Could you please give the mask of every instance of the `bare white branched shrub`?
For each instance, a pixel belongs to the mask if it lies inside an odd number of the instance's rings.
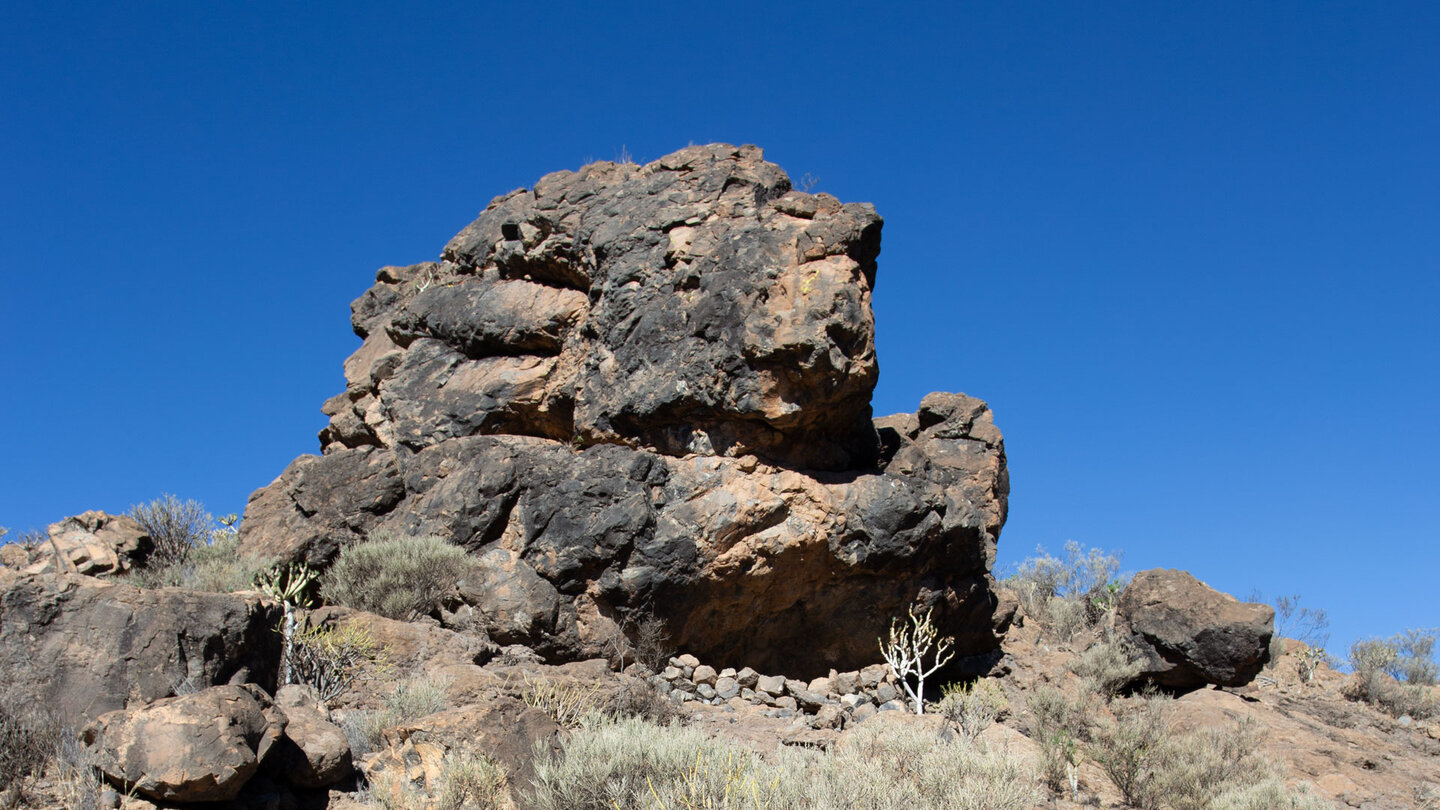
[[[924,714],[924,680],[953,658],[953,637],[941,638],[932,622],[932,610],[927,610],[921,616],[918,605],[912,605],[908,612],[908,622],[892,621],[888,640],[879,640],[882,656],[915,705],[916,714]],[[917,684],[912,688],[909,679],[913,675]]]

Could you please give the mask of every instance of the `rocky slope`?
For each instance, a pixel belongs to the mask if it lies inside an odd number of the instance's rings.
[[[341,547],[377,533],[438,535],[473,552],[480,572],[457,584],[464,600],[445,619],[478,624],[498,643],[524,643],[555,663],[593,656],[646,615],[659,616],[679,647],[801,677],[860,666],[889,621],[917,599],[935,610],[936,622],[969,655],[995,648],[991,561],[1006,512],[1008,481],[1002,438],[984,402],[958,394],[931,394],[914,414],[871,420],[870,397],[878,375],[870,297],[876,276],[882,220],[870,206],[794,191],[786,174],[752,147],[692,146],[644,166],[602,163],[548,175],[533,186],[497,198],[444,248],[441,261],[379,270],[375,285],[352,305],[353,327],[364,342],[345,364],[347,390],[326,403],[321,456],[302,456],[250,500],[240,536],[245,551],[327,564]]]

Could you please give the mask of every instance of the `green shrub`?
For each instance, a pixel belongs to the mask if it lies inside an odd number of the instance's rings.
[[[361,621],[349,621],[333,627],[314,627],[295,633],[291,639],[289,662],[294,682],[311,686],[316,690],[321,700],[327,703],[342,694],[368,667],[386,669],[388,665],[381,646],[367,627]]]
[[[943,697],[938,706],[939,712],[968,738],[975,739],[1005,711],[1008,705],[1003,689],[994,680],[980,679],[969,683],[949,685],[942,690]]]
[[[440,538],[425,536],[393,539],[374,539],[344,549],[322,580],[322,594],[325,601],[375,613],[392,619],[411,621],[436,609],[441,599],[452,591],[468,561],[466,552]]]

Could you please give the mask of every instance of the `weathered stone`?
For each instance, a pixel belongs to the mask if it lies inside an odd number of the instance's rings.
[[[759,678],[759,673],[747,666],[741,669],[735,676],[738,683],[744,688],[755,688]]]
[[[141,708],[106,713],[85,729],[83,737],[96,765],[113,784],[158,800],[189,803],[232,800],[283,734],[287,719],[257,686],[216,686],[193,694],[157,701]]]
[[[825,705],[817,708],[815,713],[809,724],[811,728],[822,729],[840,729],[845,725],[846,716],[841,707],[836,705]]]
[[[696,685],[696,694],[702,699],[708,701],[714,699],[717,695],[716,689],[709,683],[700,683]]]
[[[117,516],[98,511],[88,511],[48,526],[48,539],[37,546],[24,568],[25,574],[54,573],[76,573],[94,576],[127,572],[145,561],[154,547],[152,539],[135,519],[125,515]]]
[[[173,695],[184,686],[202,688],[243,678],[272,689],[279,659],[280,637],[274,630],[281,617],[280,606],[254,595],[204,593],[170,589],[150,590],[73,574],[23,575],[0,569],[0,667],[6,686],[54,708],[64,722],[78,725],[125,706],[129,700],[150,701]]]
[[[688,668],[692,673],[700,664],[699,659],[695,656],[687,653],[680,656],[676,659],[682,668]]]
[[[442,763],[451,752],[470,752],[482,754],[500,766],[509,774],[512,785],[528,785],[533,777],[533,763],[537,750],[556,751],[560,728],[543,710],[529,707],[519,700],[508,697],[497,697],[480,704],[467,704],[424,717],[423,723],[402,725],[386,732],[384,749],[370,761],[369,775],[373,778],[379,772],[395,770],[404,775],[407,782],[433,794],[439,792],[446,769]]]
[[[889,683],[881,683],[874,690],[875,696],[877,701],[882,704],[898,698],[899,690]]]
[[[884,664],[875,664],[864,667],[860,672],[860,681],[863,688],[869,689],[873,689],[886,680],[891,673],[889,667]]]
[[[785,679],[781,676],[766,676],[762,675],[757,677],[755,688],[759,691],[775,696],[779,696],[785,694]]]
[[[865,703],[869,703],[869,699],[862,695],[853,693],[843,695],[840,699],[840,703],[847,708],[853,709]]]
[[[717,672],[713,667],[706,665],[701,665],[696,667],[691,677],[697,683],[705,683],[713,686],[717,679]]]
[[[778,708],[794,711],[798,710],[799,704],[795,698],[787,695],[776,698],[774,705]]]
[[[735,678],[731,677],[720,677],[714,684],[717,695],[723,699],[728,699],[734,697],[740,693],[740,688]]]
[[[660,673],[661,677],[668,681],[675,681],[682,677],[682,673],[681,670],[673,666],[668,666]]]
[[[1186,572],[1168,569],[1154,569],[1137,573],[1121,595],[1117,609],[1117,623],[1127,632],[1130,643],[1146,658],[1140,677],[1167,688],[1192,689],[1209,684],[1232,687],[1242,686],[1254,679],[1269,659],[1269,644],[1273,631],[1274,609],[1264,604],[1243,603],[1226,594],[1215,591]]]
[[[717,677],[724,678],[735,678],[738,673],[733,667],[728,667],[720,670]]]
[[[811,680],[807,686],[809,691],[818,693],[822,695],[827,695],[834,691],[834,686],[830,677],[820,677]]]
[[[306,694],[306,688],[290,685],[281,688],[275,700],[287,719],[285,730],[286,744],[282,743],[279,767],[286,782],[300,788],[318,788],[340,783],[352,774],[352,755],[350,746],[342,730],[323,715],[313,694]]]
[[[874,716],[879,711],[874,703],[866,702],[857,705],[851,715],[851,721],[854,723],[862,722]]]
[[[833,691],[838,694],[843,695],[853,694],[860,691],[861,678],[859,672],[846,672],[839,673],[832,679],[833,683]]]
[[[791,691],[791,695],[796,699],[800,708],[808,712],[814,712],[819,710],[823,706],[827,705],[827,700],[824,695],[807,689],[803,688]]]
[[[345,364],[347,389],[322,407],[332,419],[320,436],[324,456],[298,458],[274,483],[253,495],[240,532],[244,549],[326,565],[343,545],[377,532],[439,535],[475,553],[480,572],[456,577],[467,611],[453,605],[441,617],[535,649],[552,661],[587,659],[613,648],[615,633],[653,612],[676,645],[706,658],[807,676],[863,665],[891,619],[919,599],[963,655],[996,648],[989,567],[1005,516],[1009,483],[1001,437],[984,402],[958,394],[931,394],[914,415],[872,420],[869,402],[877,376],[871,307],[881,221],[871,207],[793,191],[787,176],[752,147],[713,145],[686,149],[642,167],[599,164],[543,177],[534,187],[498,199],[446,246],[441,261],[380,270],[374,286],[352,305],[352,325],[365,342]]]

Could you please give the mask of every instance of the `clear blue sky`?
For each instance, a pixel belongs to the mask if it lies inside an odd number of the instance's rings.
[[[0,5],[0,307],[7,357],[0,407],[0,523],[17,532],[90,508],[119,511],[167,491],[231,513],[298,454],[317,451],[321,401],[343,389],[341,362],[356,346],[347,311],[380,266],[428,260],[495,195],[624,149],[644,162],[693,142],[757,143],[785,169],[848,201],[872,201],[887,220],[875,301],[881,369],[876,414],[913,410],[926,391],[963,391],[989,400],[1007,440],[1014,489],[1001,563],[1071,540],[1125,552],[1126,569],[1176,566],[1236,595],[1297,593],[1331,614],[1337,651],[1358,636],[1440,624],[1440,360],[1440,4],[1395,2],[643,4],[555,3],[10,3]]]

